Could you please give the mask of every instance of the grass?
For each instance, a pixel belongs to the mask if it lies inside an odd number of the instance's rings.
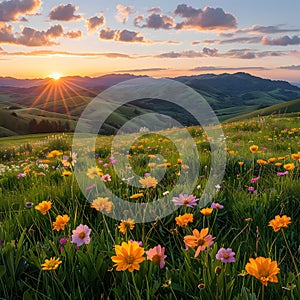
[[[210,207],[213,201],[223,205],[224,209],[214,209],[210,215],[205,216],[200,211],[201,205],[193,207],[180,206],[171,214],[148,223],[137,223],[123,234],[119,230],[120,220],[114,218],[117,206],[113,206],[112,212],[104,214],[91,207],[91,203],[85,198],[109,197],[109,201],[114,200],[114,196],[101,192],[100,177],[91,180],[86,174],[85,158],[91,157],[104,174],[108,174],[112,180],[104,183],[108,190],[129,202],[145,203],[155,201],[168,192],[177,196],[190,188],[179,180],[180,175],[187,179],[193,174],[193,167],[199,164],[192,159],[190,148],[182,162],[174,141],[184,147],[188,146],[187,140],[181,137],[179,128],[145,135],[136,139],[130,133],[116,142],[116,147],[111,154],[112,136],[99,136],[96,142],[96,151],[87,148],[87,142],[80,146],[75,168],[62,161],[64,155],[71,155],[72,134],[49,135],[43,134],[2,138],[0,152],[0,294],[3,299],[227,299],[285,299],[300,299],[299,248],[300,210],[299,160],[295,156],[300,150],[300,121],[296,118],[267,116],[263,122],[253,120],[223,124],[227,155],[225,175],[214,196],[204,207]],[[149,259],[142,262],[138,271],[117,271],[111,257],[116,255],[114,247],[130,240],[142,241],[142,248],[146,251],[158,245],[165,247],[165,266],[161,268]],[[200,159],[200,168],[192,194],[200,199],[210,175],[211,154],[208,140],[202,128],[189,126],[188,130],[193,138]],[[279,269],[278,282],[270,282],[264,289],[258,279],[243,271],[250,258],[254,258],[261,256],[277,261]],[[185,249],[184,237],[192,234],[192,230],[208,228],[211,235],[215,238],[213,244],[195,257],[195,249]],[[82,223],[91,229],[90,242],[79,247],[71,241],[72,231]],[[292,222],[276,233],[268,224],[277,215],[288,215]],[[158,179],[156,188],[144,188],[134,184],[134,178],[144,177],[145,172]],[[220,247],[231,248],[235,253],[235,263],[223,263],[215,257]],[[42,270],[41,264],[51,257],[59,258],[62,262],[55,270]],[[53,230],[53,223],[59,215],[67,215],[70,219],[63,230]],[[193,221],[184,228],[176,224],[176,217],[186,213],[193,214]],[[52,201],[52,206],[45,215],[34,208],[43,201]],[[83,191],[79,187],[75,175],[78,171],[83,173]],[[280,176],[291,162],[296,167]],[[258,145],[256,153],[250,153],[250,145]],[[266,165],[258,165],[258,158],[267,161]],[[65,170],[72,172],[71,176],[62,176]],[[129,197],[136,194],[143,194],[135,199]],[[56,156],[48,154],[57,149]]]

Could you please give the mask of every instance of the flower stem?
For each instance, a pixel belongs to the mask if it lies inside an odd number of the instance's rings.
[[[262,284],[262,295],[261,299],[264,300],[264,284]]]
[[[283,229],[281,229],[281,231],[283,235],[287,248],[291,256],[295,269],[297,273],[296,275],[300,274],[299,273],[296,262],[295,261],[294,257],[288,244],[285,234]]]
[[[136,291],[137,297],[139,300],[143,300],[142,299],[140,295],[140,293],[138,289],[136,284],[135,279],[133,272],[131,272],[132,276],[133,283]]]

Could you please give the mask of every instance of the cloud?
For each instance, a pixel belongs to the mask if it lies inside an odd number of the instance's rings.
[[[188,70],[191,71],[228,71],[245,70],[268,70],[267,68],[261,67],[225,67],[207,66],[199,66],[201,67],[196,67],[192,69]]]
[[[107,28],[100,31],[99,38],[102,39],[107,40],[111,40],[123,42],[142,43],[149,43],[150,41],[145,40],[145,38],[138,32],[130,31],[125,29],[121,31],[122,30],[113,30],[109,28]]]
[[[82,33],[79,29],[78,31],[71,31],[67,32],[64,36],[71,39],[80,39],[82,37]]]
[[[206,47],[204,47],[202,51],[204,55],[209,56],[217,56],[218,52],[219,51],[215,48],[211,49]]]
[[[295,36],[291,37],[287,36],[283,36],[278,38],[273,38],[273,39],[266,36],[264,36],[261,41],[262,41],[262,44],[267,45],[281,46],[294,45],[299,45],[300,43],[300,36]]]
[[[156,57],[161,58],[193,58],[202,57],[205,55],[201,52],[200,52],[192,50],[184,50],[186,51],[179,52],[175,52],[173,51],[156,55]]]
[[[126,54],[120,53],[93,53],[73,52],[60,51],[46,50],[38,50],[40,51],[22,52],[0,52],[0,55],[5,56],[54,56],[52,55],[58,56],[56,55],[65,56],[88,57],[92,58],[95,57],[119,58],[135,58],[131,56]]]
[[[248,28],[237,30],[236,33],[242,33],[261,34],[272,34],[279,33],[292,32],[296,32],[300,31],[300,29],[287,29],[281,28],[278,26],[264,26],[257,24],[255,24]]]
[[[119,3],[116,7],[118,11],[116,15],[116,17],[117,21],[122,22],[124,24],[128,21],[129,17],[130,14],[134,14],[135,12],[133,8],[133,6],[124,6],[120,4]]]
[[[203,44],[221,44],[242,43],[250,44],[253,43],[260,43],[262,39],[261,35],[260,37],[243,37],[228,39],[223,40],[215,39],[217,40],[212,40],[196,41],[192,42],[192,45]]]
[[[271,56],[276,57],[281,56],[287,54],[286,52],[272,51],[263,51],[259,52],[254,50],[248,49],[232,49],[221,55],[225,57],[226,57],[242,59],[251,59],[267,57]]]
[[[105,24],[105,17],[103,16],[99,17],[95,16],[96,17],[92,17],[88,19],[86,19],[87,27],[89,31],[93,31],[97,29]]]
[[[137,69],[121,70],[116,71],[114,72],[125,73],[131,73],[148,72],[153,72],[158,71],[169,70],[166,68],[162,68],[156,67],[158,68],[151,68]]]
[[[293,70],[300,71],[300,65],[292,65],[288,66],[282,66],[278,69]]]
[[[0,3],[0,22],[4,22],[17,21],[20,16],[31,14],[35,13],[37,9],[41,6],[42,2],[41,0],[11,0],[9,1],[4,1]]]
[[[150,13],[160,13],[162,11],[160,7],[154,7],[150,9],[147,11]]]
[[[71,21],[81,19],[81,17],[80,15],[76,15],[74,14],[78,7],[71,4],[65,4],[67,5],[62,4],[58,6],[53,8],[52,9],[49,15],[51,21],[52,20],[67,21]]]
[[[234,29],[237,25],[237,21],[235,17],[231,14],[224,12],[222,8],[215,8],[205,7],[203,10],[194,8],[185,4],[180,4],[182,5],[178,5],[174,13],[179,16],[180,16],[186,19],[182,22],[177,24],[175,29],[194,29],[199,31],[206,30],[221,30]]]
[[[51,28],[47,30],[46,35],[51,38],[55,38],[60,37],[63,35],[63,29],[61,25],[59,24],[57,25],[53,25],[55,26],[49,27]]]
[[[138,24],[145,19],[144,18],[142,15],[136,17],[134,21],[135,26],[139,27],[140,28],[162,29],[170,29],[174,28],[175,24],[175,22],[173,18],[172,17],[156,13],[153,13],[148,16],[147,17],[145,21],[146,23],[142,25]]]

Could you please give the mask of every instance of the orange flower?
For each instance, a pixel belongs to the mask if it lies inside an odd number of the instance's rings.
[[[35,205],[35,209],[39,211],[44,215],[46,215],[47,212],[51,209],[51,205],[52,205],[51,201],[43,201],[40,203],[36,206]]]
[[[121,220],[121,222],[119,226],[118,225],[119,230],[122,234],[126,234],[127,230],[128,227],[131,231],[132,229],[133,231],[135,224],[134,220],[133,220],[129,218],[126,220]]]
[[[176,224],[181,227],[184,227],[188,225],[188,223],[192,223],[193,221],[193,214],[189,213],[183,215],[181,215],[175,218]]]
[[[97,210],[97,211],[101,211],[106,210],[107,213],[109,213],[112,211],[113,203],[111,201],[107,201],[110,199],[108,197],[102,198],[104,197],[98,197],[97,199],[93,200],[93,202],[91,204],[91,208],[93,208]]]
[[[204,208],[200,210],[200,213],[204,215],[205,216],[210,216],[213,210],[213,208]]]
[[[50,152],[47,156],[47,158],[55,158],[55,157],[63,155],[63,152],[56,150],[54,150]]]
[[[284,167],[284,169],[290,171],[295,169],[295,167],[294,163],[288,163],[290,164],[285,164]]]
[[[238,163],[241,167],[242,165],[243,167],[244,163],[243,161],[239,161]]]
[[[260,159],[258,159],[257,162],[260,166],[265,165],[269,164],[268,163],[267,161]]]
[[[256,145],[251,145],[249,148],[249,150],[253,153],[257,152],[258,148],[258,146]]]
[[[300,158],[300,152],[296,153],[295,153],[291,155],[292,159],[295,160],[299,160]]]
[[[213,244],[213,240],[216,238],[211,235],[208,235],[208,228],[205,228],[200,231],[200,232],[196,229],[193,230],[193,235],[188,235],[184,237],[184,242],[186,246],[190,248],[194,248],[197,247],[194,258],[195,256],[196,258],[199,254],[201,250],[202,251],[206,249],[206,247],[210,246]]]
[[[283,164],[279,162],[275,163],[276,168],[277,167],[279,167]]]
[[[63,230],[65,229],[65,225],[68,223],[69,219],[68,215],[62,215],[64,216],[59,215],[56,217],[56,221],[52,223],[53,225],[53,230],[60,231],[58,230]]]
[[[135,193],[137,194],[133,194],[133,195],[129,197],[132,199],[136,199],[140,197],[143,197],[143,193]]]
[[[273,157],[268,159],[268,163],[272,163],[276,161],[276,158]]]
[[[156,188],[156,186],[158,183],[158,181],[153,177],[150,176],[142,178],[138,181],[141,183],[141,184],[143,188]]]
[[[58,259],[57,257],[57,260],[54,256],[53,258],[47,259],[44,261],[46,262],[41,265],[42,266],[42,270],[54,270],[58,268],[58,267],[62,262],[59,257]]]
[[[249,261],[250,261],[245,267],[247,273],[253,276],[259,280],[266,286],[268,285],[268,282],[278,282],[278,279],[276,275],[280,272],[280,270],[277,266],[277,262],[275,261],[271,261],[271,258],[257,257],[256,259],[250,258]]]
[[[128,243],[124,242],[123,241],[121,245],[116,245],[115,248],[116,256],[112,256],[111,258],[113,262],[115,262],[114,266],[117,266],[116,270],[119,271],[124,271],[128,269],[129,272],[133,272],[135,270],[139,270],[140,268],[140,263],[144,261],[145,260],[144,253],[144,248],[140,247],[137,241],[130,242],[130,240]]]
[[[278,232],[281,228],[288,228],[288,224],[292,223],[291,222],[291,218],[284,215],[281,217],[278,215],[276,215],[274,219],[269,222],[269,226],[271,226],[273,228],[274,232]]]

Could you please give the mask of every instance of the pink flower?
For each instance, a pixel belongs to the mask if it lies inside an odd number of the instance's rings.
[[[167,256],[163,253],[165,253],[165,248],[160,245],[158,245],[153,248],[152,248],[147,251],[146,252],[147,258],[148,260],[152,260],[153,263],[157,265],[160,265],[160,268],[162,268],[165,266],[165,262],[164,260]]]
[[[218,203],[214,202],[211,204],[211,208],[216,209],[223,209],[224,207],[224,206]]]
[[[60,244],[62,245],[67,243],[67,239],[68,238],[64,237],[60,239]]]
[[[180,193],[179,197],[173,197],[173,199],[172,200],[175,206],[183,206],[192,207],[197,205],[197,201],[200,200],[193,195],[181,194]]]
[[[112,181],[111,180],[111,176],[108,174],[103,174],[105,175],[101,176],[101,180],[104,182]]]
[[[143,246],[143,242],[141,241],[136,241],[139,245],[141,248]],[[135,240],[130,239],[130,241],[132,244]]]
[[[253,178],[249,181],[251,181],[251,183],[253,183],[257,182],[260,178],[261,177],[255,177],[257,178]]]
[[[288,174],[288,171],[284,171],[286,172],[277,172],[277,176],[284,176]]]
[[[216,257],[216,259],[220,260],[223,263],[230,263],[235,262],[235,252],[233,252],[231,248],[226,248],[228,249],[222,248],[217,252]]]
[[[90,236],[91,230],[87,225],[83,225],[81,224],[74,230],[72,230],[71,244],[72,243],[76,243],[77,245],[77,247],[79,247],[84,244],[89,244],[90,242]]]

